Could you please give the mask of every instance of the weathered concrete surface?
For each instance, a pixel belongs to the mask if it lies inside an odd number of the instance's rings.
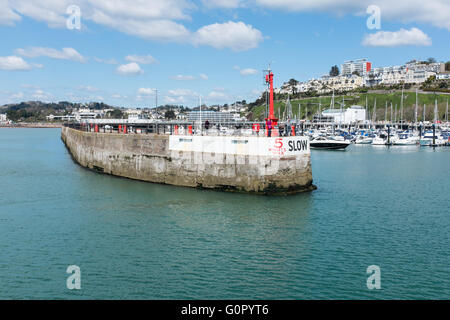
[[[69,128],[62,127],[62,139],[73,157],[80,165],[94,170],[98,172],[145,181],[175,185],[242,192],[268,194],[289,194],[317,189],[313,184],[310,160],[310,154],[292,157],[269,157],[191,152],[169,151],[169,135],[139,134],[124,134],[83,132]]]

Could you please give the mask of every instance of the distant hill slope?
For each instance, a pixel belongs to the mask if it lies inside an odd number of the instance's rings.
[[[92,102],[87,104],[75,103],[64,101],[53,103],[48,103],[37,101],[30,101],[14,104],[9,104],[0,106],[0,113],[6,113],[8,118],[13,121],[25,121],[30,122],[41,121],[45,121],[47,116],[51,114],[56,115],[63,115],[70,114],[74,109],[86,107],[97,110],[104,109],[114,109],[115,107],[100,102]]]
[[[336,95],[334,108],[339,109],[344,97],[345,108],[355,105],[366,106],[366,96],[367,98],[367,104],[371,119],[372,118],[376,99],[376,116],[378,120],[384,120],[386,102],[388,105],[388,121],[390,118],[390,106],[392,102],[394,111],[397,105],[397,117],[399,120],[401,101],[401,91],[386,93],[356,93],[344,95]],[[318,97],[298,99],[290,101],[294,116],[300,119],[311,119],[319,110],[319,101],[321,104],[321,110],[330,109],[331,101],[331,96]],[[446,109],[447,99],[450,103],[450,95],[441,93],[432,94],[418,93],[418,120],[422,122],[423,114],[423,106],[426,105],[426,120],[432,120],[434,111],[435,99],[437,99],[440,120],[444,118]],[[414,120],[414,113],[416,97],[415,92],[404,92],[404,97],[403,104],[404,108],[403,112],[405,120],[410,121]],[[250,107],[248,115],[250,120],[263,120],[266,107],[264,101],[258,100],[258,103]],[[279,100],[274,102],[274,108],[275,116],[282,118],[286,108],[286,100]],[[299,104],[301,113],[299,114]]]

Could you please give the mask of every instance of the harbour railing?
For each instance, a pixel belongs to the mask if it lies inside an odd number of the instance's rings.
[[[211,122],[165,121],[134,121],[118,119],[96,119],[94,120],[86,120],[79,122],[67,122],[62,125],[81,131],[103,133],[140,134],[188,135],[227,136],[227,135],[238,136],[268,136],[269,132],[265,122],[252,121],[228,122]],[[361,130],[384,131],[389,130],[410,130],[422,133],[433,128],[433,124],[429,123],[405,123],[393,124],[386,122],[368,122],[345,124],[324,122],[294,121],[279,122],[271,131],[271,136],[300,136],[310,134],[311,131],[327,131],[330,135],[355,132]],[[436,130],[445,129],[446,124],[435,125]]]
[[[63,126],[86,132],[104,133],[137,134],[152,134],[175,135],[194,135],[217,136],[269,136],[269,131],[265,122],[222,122],[218,123],[192,122],[163,122],[141,123],[128,123],[110,122],[106,123],[72,122],[66,122]],[[270,136],[297,136],[304,135],[306,128],[302,123],[281,123],[270,130]]]

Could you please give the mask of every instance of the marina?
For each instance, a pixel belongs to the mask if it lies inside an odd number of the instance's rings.
[[[368,145],[351,144],[344,152],[311,149],[312,173],[318,190],[286,197],[268,197],[201,190],[121,179],[87,170],[76,164],[60,140],[60,129],[18,129],[0,129],[1,169],[0,175],[3,181],[11,181],[6,188],[0,188],[1,208],[1,272],[0,297],[13,299],[209,299],[445,299],[449,296],[448,259],[449,209],[448,185],[450,148],[442,148],[393,146],[378,148]],[[66,266],[75,263],[81,266],[83,274],[82,290],[66,290]],[[383,290],[371,291],[366,288],[366,267],[375,263],[382,268]]]

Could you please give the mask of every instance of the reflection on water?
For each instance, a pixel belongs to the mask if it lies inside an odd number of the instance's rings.
[[[139,182],[95,173],[74,164],[59,138],[59,130],[18,129],[0,131],[0,177],[8,187],[0,190],[0,240],[3,245],[0,255],[0,298],[107,298],[122,299],[212,298],[297,299],[320,298],[445,298],[449,295],[448,248],[450,230],[448,212],[448,149],[374,148],[370,146],[352,146],[345,152],[321,151],[312,154],[314,180],[320,189],[314,192],[284,197],[270,197],[209,191]],[[82,290],[74,292],[65,288],[65,268],[73,263],[82,269]],[[381,265],[383,290],[376,292],[367,290],[365,270],[371,264]]]

